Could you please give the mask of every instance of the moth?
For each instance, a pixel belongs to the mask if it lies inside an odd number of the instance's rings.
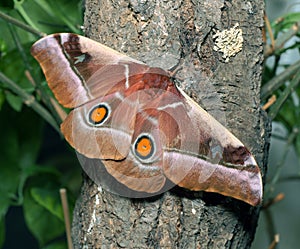
[[[258,205],[262,199],[262,180],[259,168],[254,158],[247,148],[231,133],[195,102],[182,90],[175,85],[168,72],[160,68],[152,67],[85,37],[68,33],[60,33],[47,36],[38,41],[32,46],[31,53],[39,63],[45,75],[49,86],[59,103],[64,107],[72,109],[61,125],[61,130],[68,143],[79,153],[88,158],[101,160],[109,174],[122,184],[135,191],[155,194],[162,190],[167,181],[184,188],[195,191],[215,192],[241,200],[253,206]]]

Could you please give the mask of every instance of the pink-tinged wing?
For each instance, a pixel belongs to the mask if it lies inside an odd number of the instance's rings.
[[[128,155],[123,161],[104,160],[102,161],[106,168],[108,172],[120,182],[128,187],[133,190],[152,194],[156,194],[160,192],[164,187],[166,182],[166,178],[163,173],[162,160],[162,150],[159,143],[160,139],[160,135],[156,124],[154,124],[145,119],[144,115],[142,113],[138,113],[136,117],[136,126],[142,124],[144,128],[143,130],[147,130],[155,143],[155,150],[153,151],[153,155],[149,158],[142,158],[138,156],[136,150],[135,146],[138,139],[136,130],[134,133],[133,138]],[[143,135],[145,133],[139,133],[139,135]]]
[[[150,68],[143,63],[126,56],[90,39],[75,34],[65,33],[61,33],[47,36],[35,43],[32,47],[31,52],[40,64],[44,72],[49,86],[53,92],[57,100],[64,106],[68,108],[75,108],[68,116],[61,125],[61,129],[66,139],[77,151],[90,158],[110,159],[119,160],[127,156],[134,127],[132,123],[138,106],[137,102],[129,96],[140,89],[149,88],[156,85],[161,85],[161,79],[166,77],[166,72],[158,68]],[[104,102],[110,111],[109,116],[104,123],[96,125],[89,122],[89,114],[92,108]],[[121,138],[122,143],[115,143],[120,140]],[[157,77],[152,76],[157,73]]]
[[[151,86],[156,84],[161,87],[167,88],[169,82],[167,76],[156,73],[164,70],[152,68],[146,74],[140,75],[134,75],[129,77],[130,87],[121,91],[115,91],[105,96],[94,99],[74,109],[63,122],[61,126],[61,130],[69,144],[86,157],[93,158],[115,160],[119,160],[124,159],[128,155],[130,148],[134,131],[137,127],[136,119],[136,115],[145,104],[156,98],[163,89],[157,88],[151,88]],[[95,123],[90,121],[91,113],[97,106],[104,106],[107,111],[107,117],[100,123]]]
[[[121,91],[130,87],[129,77],[143,74],[150,68],[142,63],[103,45],[85,37],[74,34],[66,33],[50,35],[41,39],[34,44],[31,49],[32,54],[40,64],[46,77],[48,84],[58,101],[64,106],[68,108],[74,108],[94,99],[117,91]]]
[[[129,153],[134,127],[135,117],[138,105],[137,101],[128,97],[125,101],[123,96],[119,93],[113,93],[102,98],[98,98],[74,109],[63,122],[61,126],[61,130],[69,144],[78,152],[89,158],[120,160],[125,158]],[[103,122],[96,123],[91,117],[94,109],[101,107],[106,108],[107,116],[103,118]]]
[[[177,135],[173,134],[174,139],[169,140],[164,149],[163,160],[164,173],[168,179],[182,187],[192,190],[201,190],[211,192],[216,192],[226,196],[230,196],[248,203],[252,205],[258,205],[262,199],[262,182],[260,170],[254,158],[245,146],[230,132],[197,104],[182,91],[180,91],[184,100],[180,102],[169,104],[163,100],[160,109],[173,116],[178,115],[176,121],[180,131]],[[165,126],[164,122],[160,122],[160,129],[165,133],[170,133],[170,127],[177,127],[174,125]],[[162,118],[166,114],[161,114]],[[185,117],[182,120],[181,116]]]
[[[167,178],[175,184],[191,190],[201,190],[215,192],[242,200],[252,205],[256,205],[262,201],[262,184],[260,171],[252,155],[238,139],[199,106],[182,91],[177,89],[164,70],[157,68],[151,68],[146,65],[87,38],[73,34],[55,34],[44,38],[33,45],[31,52],[41,65],[49,85],[59,102],[66,107],[75,109],[70,113],[61,126],[62,131],[68,142],[79,152],[87,157],[102,159],[107,171],[119,181],[134,190],[150,193],[158,193],[164,188]],[[99,113],[94,117],[90,112],[99,106]],[[102,106],[106,110],[106,114],[102,115]],[[143,156],[149,152],[151,156]],[[102,121],[98,122],[98,115]],[[150,143],[151,150],[147,147]]]
[[[175,184],[191,190],[215,192],[241,200],[253,205],[259,204],[262,199],[262,183],[260,171],[252,155],[236,137],[199,106],[182,91],[178,91],[174,85],[169,84],[168,90],[145,90],[137,94],[140,105],[136,116],[134,132],[132,136],[131,148],[128,157],[121,161],[103,161],[109,173],[113,175],[117,180],[134,190],[150,193],[158,192],[163,188],[167,178]],[[136,151],[136,142],[140,136],[146,136],[152,139],[154,149],[150,158],[142,158]]]
[[[151,89],[145,89],[137,91],[130,96],[133,98],[138,100],[139,104],[138,110],[135,116],[134,129],[129,152],[126,158],[123,160],[118,161],[114,160],[103,160],[102,162],[105,166],[108,172],[120,182],[133,190],[153,194],[158,194],[164,189],[166,182],[166,178],[163,172],[163,160],[162,156],[163,152],[161,145],[162,134],[160,133],[157,115],[158,112],[151,103],[155,103],[159,96],[163,95],[167,92],[157,88],[153,88]],[[151,147],[146,155],[139,154],[140,150],[143,147],[137,146],[143,137],[147,138],[151,143]],[[170,185],[168,189],[172,188]],[[152,77],[156,77],[153,74]]]

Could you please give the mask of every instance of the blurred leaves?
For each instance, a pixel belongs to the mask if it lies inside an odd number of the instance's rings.
[[[21,98],[18,96],[10,92],[7,92],[6,95],[6,99],[7,101],[14,110],[18,112],[21,111],[23,102],[22,98]]]
[[[53,191],[46,189],[44,187],[40,188],[32,188],[31,191],[31,195],[32,197],[37,203],[59,219],[63,222],[64,220],[63,216],[63,212],[60,200],[59,194],[57,191]]]
[[[272,96],[277,99],[267,110],[269,118],[278,126],[284,127],[285,132],[281,132],[280,136],[276,136],[276,130],[273,129],[273,136],[280,140],[285,145],[277,149],[281,153],[279,158],[270,168],[265,188],[264,197],[264,213],[267,218],[267,232],[271,242],[274,236],[280,228],[276,227],[275,219],[277,215],[272,213],[272,206],[277,204],[276,200],[279,192],[283,191],[279,187],[279,183],[289,179],[290,181],[299,180],[300,166],[300,138],[299,134],[300,128],[300,56],[300,12],[291,12],[280,17],[271,23],[266,17],[266,26],[267,36],[265,50],[265,60],[261,96],[262,102],[264,106]],[[291,151],[293,147],[297,153],[298,161],[294,161],[287,164],[288,157]],[[293,175],[287,175],[286,172],[297,172],[297,166],[299,171]],[[281,197],[289,194],[281,193]],[[284,200],[282,197],[278,202]],[[285,167],[291,167],[287,170]]]
[[[300,62],[299,58],[300,44],[299,40],[300,30],[300,13],[289,13],[279,18],[266,27],[270,38],[267,40],[265,57],[266,56],[261,95],[264,104],[273,95],[275,95],[277,100],[268,110],[269,117],[273,120],[281,123],[285,126],[289,133],[293,133],[300,130],[300,89],[299,85],[300,81]],[[297,132],[291,144],[297,149],[299,159],[300,156],[298,132]],[[292,54],[296,55],[294,61],[286,59],[288,54]],[[289,135],[287,135],[286,140],[288,140]],[[285,62],[289,61],[289,65]],[[269,23],[267,19],[266,23]]]
[[[0,128],[2,132],[0,142],[0,161],[1,165],[0,184],[0,248],[6,239],[5,228],[5,216],[11,206],[22,206],[27,226],[39,243],[40,247],[52,249],[66,248],[64,233],[64,225],[62,208],[59,196],[59,188],[64,187],[72,191],[78,190],[80,181],[80,168],[74,156],[70,157],[68,153],[61,156],[46,155],[41,149],[44,136],[45,121],[58,130],[60,120],[51,102],[52,96],[39,66],[30,53],[30,47],[42,35],[47,33],[66,32],[72,32],[81,33],[82,15],[82,1],[68,0],[51,1],[39,0],[5,0],[0,2]],[[74,198],[70,197],[70,207],[74,206]],[[41,151],[44,155],[41,161]],[[73,196],[71,191],[68,196]]]
[[[277,34],[283,31],[286,31],[292,27],[297,23],[299,22],[300,18],[300,12],[290,12],[292,13],[288,13],[280,17],[276,20],[274,21],[272,25],[273,31],[276,35]]]
[[[64,223],[54,215],[42,205],[35,201],[31,193],[27,191],[25,195],[24,202],[23,206],[26,223],[30,230],[38,240],[41,247],[46,245],[49,242],[62,235],[64,231]],[[50,197],[43,197],[48,199],[52,197]]]

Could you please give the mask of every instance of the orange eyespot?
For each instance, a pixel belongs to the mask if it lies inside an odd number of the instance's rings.
[[[90,111],[89,115],[89,119],[90,123],[98,125],[99,124],[103,123],[106,119],[108,117],[109,111],[107,107],[107,106],[101,104],[95,107]]]
[[[146,159],[152,156],[153,152],[154,152],[153,143],[152,141],[148,136],[144,135],[137,139],[136,143],[135,144],[135,151],[137,155],[143,159]]]

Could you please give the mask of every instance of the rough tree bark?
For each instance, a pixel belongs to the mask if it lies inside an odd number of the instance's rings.
[[[264,174],[267,157],[268,133],[260,109],[260,86],[263,56],[263,46],[262,37],[264,0],[201,0],[150,1],[134,0],[86,0],[85,31],[86,35],[106,45],[153,66],[159,66],[167,70],[176,67],[180,67],[176,76],[182,88],[230,130],[252,151]],[[242,202],[216,194],[203,192],[195,193],[178,190],[170,191],[155,198],[145,199],[131,199],[114,195],[97,186],[85,175],[80,196],[75,206],[72,235],[75,248],[249,248],[254,236],[259,212],[259,208],[253,208]],[[237,22],[242,30],[244,42],[242,49],[235,57],[231,57],[228,63],[222,58],[222,54],[213,50],[214,44],[213,34],[217,31],[232,28]]]

